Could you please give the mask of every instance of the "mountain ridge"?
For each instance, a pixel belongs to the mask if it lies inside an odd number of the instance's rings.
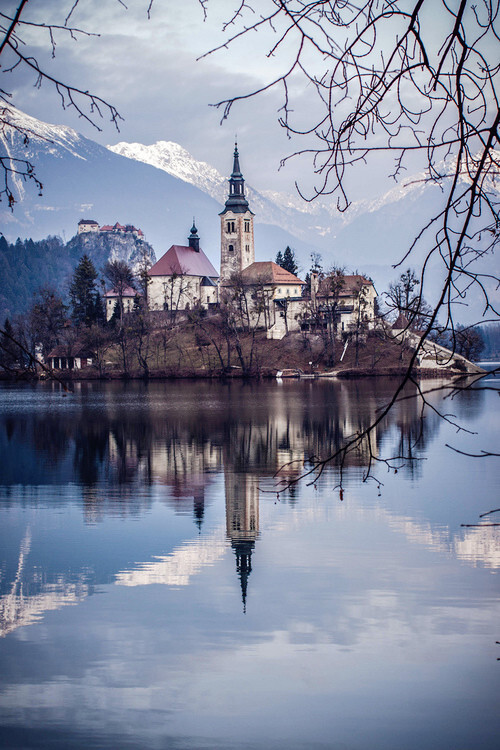
[[[196,160],[181,146],[170,141],[160,141],[150,146],[120,143],[108,149],[65,126],[49,125],[17,111],[14,121],[29,134],[27,145],[15,127],[0,132],[0,145],[13,157],[30,159],[36,166],[38,176],[44,184],[42,198],[22,180],[15,182],[18,201],[12,213],[4,201],[0,206],[1,230],[12,243],[19,236],[41,239],[50,235],[73,236],[80,218],[94,218],[101,224],[129,223],[141,228],[159,258],[173,244],[185,244],[194,215],[205,253],[217,268],[220,255],[220,214],[227,190],[227,179],[208,163]],[[250,205],[255,214],[256,260],[274,259],[278,251],[289,245],[296,251],[302,277],[309,267],[311,252],[321,252],[325,269],[335,264],[352,271],[359,270],[372,278],[380,293],[404,269],[397,266],[420,229],[424,220],[438,211],[444,200],[440,187],[426,183],[422,175],[412,175],[375,200],[355,202],[345,214],[336,210],[334,201],[328,202],[323,198],[311,203],[297,203],[297,197],[269,191],[258,192],[246,181]],[[429,269],[424,294],[431,303],[439,294],[444,268],[437,257]],[[245,177],[251,176],[251,154],[242,153],[241,162]],[[420,265],[425,251],[404,261],[404,267]],[[480,317],[479,305],[469,312],[461,305],[466,314]],[[228,156],[228,172],[231,165],[232,146]]]

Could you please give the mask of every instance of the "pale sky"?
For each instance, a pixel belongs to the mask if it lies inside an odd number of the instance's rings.
[[[245,176],[258,189],[292,189],[298,166],[278,172],[280,159],[294,149],[278,122],[277,111],[281,104],[280,93],[264,95],[234,107],[229,119],[220,125],[222,112],[210,105],[230,95],[243,94],[269,81],[272,70],[280,61],[268,61],[265,35],[254,34],[230,48],[198,61],[198,57],[223,41],[222,24],[237,4],[236,0],[209,0],[206,21],[198,0],[175,2],[155,0],[149,21],[147,17],[148,0],[127,0],[127,10],[116,0],[80,0],[70,22],[74,26],[100,34],[99,38],[79,36],[76,42],[63,32],[56,34],[56,57],[51,59],[48,34],[44,31],[23,31],[23,40],[35,45],[32,51],[40,65],[52,75],[98,95],[112,103],[126,120],[120,124],[120,133],[104,118],[99,132],[69,110],[62,111],[57,93],[46,84],[39,90],[33,86],[33,79],[16,71],[1,81],[9,86],[18,108],[44,121],[72,126],[84,135],[106,145],[123,141],[150,144],[158,140],[171,140],[180,144],[198,159],[212,163],[223,175],[229,172],[235,134],[238,138]],[[24,18],[62,24],[74,0],[29,0]],[[11,10],[18,2],[0,0],[0,8]]]
[[[221,124],[222,111],[210,106],[228,97],[246,94],[271,82],[276,74],[288,70],[298,39],[291,34],[272,56],[268,54],[280,36],[280,28],[262,27],[207,57],[202,56],[277,5],[273,0],[253,0],[245,6],[243,19],[223,30],[241,0],[205,0],[206,18],[199,0],[154,0],[149,20],[147,12],[150,0],[79,0],[68,24],[100,36],[77,36],[76,42],[62,30],[55,33],[56,54],[53,59],[47,30],[23,28],[22,35],[29,51],[48,74],[96,94],[113,104],[124,118],[118,134],[106,115],[100,123],[101,133],[69,110],[63,111],[54,88],[45,83],[39,91],[34,85],[34,78],[19,69],[1,76],[0,87],[14,93],[14,103],[28,114],[48,122],[72,126],[82,134],[104,145],[125,141],[149,145],[159,140],[172,140],[187,149],[196,158],[214,165],[222,174],[229,174],[234,139],[237,134],[244,176],[256,189],[293,192],[296,179],[306,192],[321,180],[314,176],[310,157],[291,161],[279,172],[280,160],[297,150],[311,146],[312,136],[290,139],[278,122],[283,101],[282,87],[234,105],[228,120]],[[394,164],[378,159],[348,179],[355,188],[349,196],[352,200],[379,197],[395,184],[386,178]],[[318,99],[313,86],[298,76],[291,81],[291,105],[294,124],[306,129],[316,122]],[[29,0],[22,19],[63,25],[74,0]],[[440,45],[444,34],[442,6],[436,2],[436,14],[426,26],[426,37]],[[19,0],[0,0],[0,8],[12,16]],[[313,70],[320,77],[328,66],[316,55]],[[347,116],[352,103],[347,99],[335,111]],[[410,161],[408,175],[420,168]]]

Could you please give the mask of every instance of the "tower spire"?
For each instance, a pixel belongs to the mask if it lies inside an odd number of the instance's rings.
[[[197,252],[201,251],[200,250],[200,239],[198,235],[198,231],[195,224],[195,220],[193,216],[193,225],[191,229],[191,233],[188,238],[188,244],[191,248]]]
[[[249,205],[245,195],[244,179],[240,168],[238,147],[236,141],[233,156],[233,170],[229,180],[229,194],[225,204],[225,208],[223,212],[230,211],[234,213],[246,213],[249,209]]]
[[[239,154],[238,150],[237,141],[235,141],[234,157],[233,166],[233,171],[231,177],[234,178],[238,178],[238,177],[242,178],[242,176],[239,163]]]
[[[253,263],[255,258],[254,247],[253,213],[250,209],[245,193],[244,179],[240,167],[238,146],[237,139],[235,141],[233,156],[233,169],[229,179],[229,193],[222,211],[219,215],[221,219],[221,284],[225,286],[233,274],[241,271]]]

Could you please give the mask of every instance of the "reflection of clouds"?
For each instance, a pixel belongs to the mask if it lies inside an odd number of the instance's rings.
[[[222,529],[214,531],[211,535],[187,542],[167,556],[158,556],[151,562],[137,563],[136,569],[119,572],[116,576],[115,584],[126,586],[139,586],[155,584],[161,584],[173,586],[185,586],[189,585],[191,577],[199,573],[207,566],[212,565],[222,558],[228,549],[228,544]]]
[[[474,564],[483,564],[487,567],[494,569],[500,568],[500,539],[498,527],[479,527],[467,529],[462,540],[455,540],[454,546],[457,558],[465,560]]]
[[[20,627],[33,624],[39,621],[46,612],[57,610],[68,605],[77,604],[85,599],[88,594],[88,588],[85,584],[66,583],[62,582],[57,584],[48,584],[44,589],[43,593],[30,596],[8,594],[0,599],[0,638]]]
[[[271,525],[275,531],[285,532],[288,528],[302,526],[306,523],[324,519],[326,524],[333,511],[336,518],[348,521],[353,519],[368,518],[385,521],[390,529],[403,535],[410,543],[420,545],[449,556],[453,556],[460,560],[476,565],[483,565],[488,568],[495,570],[500,568],[500,536],[498,527],[482,526],[463,528],[454,535],[447,526],[433,526],[431,522],[418,521],[408,516],[400,516],[383,508],[357,508],[344,504],[327,509],[321,506],[312,506],[306,509],[290,510],[287,520],[281,519]],[[265,530],[270,531],[269,524]]]
[[[0,598],[0,638],[20,627],[32,624],[40,619],[45,612],[58,609],[69,604],[75,604],[84,599],[88,594],[88,588],[83,580],[76,583],[65,582],[61,575],[61,581],[57,583],[44,585],[41,593],[30,595],[24,592],[23,572],[26,559],[29,554],[31,545],[31,532],[29,526],[20,546],[17,571],[9,593]]]
[[[389,523],[391,527],[403,533],[410,542],[424,545],[432,549],[455,555],[457,559],[494,569],[500,568],[500,539],[496,528],[486,526],[463,529],[463,538],[450,534],[448,528],[432,528],[430,523],[419,522],[407,517],[400,517],[391,515]]]

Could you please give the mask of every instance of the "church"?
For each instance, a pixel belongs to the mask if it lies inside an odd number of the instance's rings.
[[[200,246],[200,240],[196,226],[193,222],[187,245],[172,245],[162,258],[149,269],[148,274],[150,281],[148,292],[148,304],[150,310],[178,311],[191,309],[195,307],[207,307],[218,302],[218,283],[219,275]]]
[[[272,261],[255,261],[254,217],[245,194],[245,181],[240,167],[238,147],[235,143],[228,195],[220,215],[220,276],[200,245],[200,238],[194,222],[186,245],[173,245],[149,271],[148,305],[150,310],[181,311],[196,308],[211,309],[237,300],[240,311],[244,309],[245,324],[266,331],[268,338],[280,339],[289,332],[310,329],[312,318],[319,321],[329,305],[330,293],[324,299],[319,288],[315,288],[315,278],[311,288],[313,300],[303,297],[304,281]],[[338,308],[339,329],[347,330],[359,316],[361,293],[363,297],[363,315],[373,326],[375,292],[372,282],[360,276],[344,276]]]

